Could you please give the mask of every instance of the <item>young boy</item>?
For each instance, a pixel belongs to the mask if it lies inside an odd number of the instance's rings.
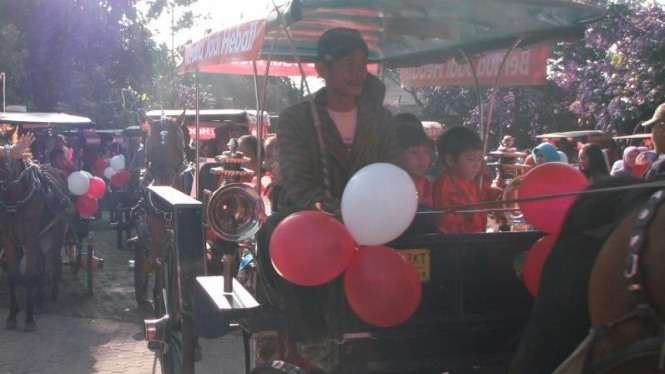
[[[410,175],[413,180],[418,192],[418,200],[419,204],[429,207],[433,207],[433,194],[434,180],[426,175],[431,166],[432,162],[431,148],[430,141],[422,127],[418,128],[413,126],[396,123],[396,129],[402,152],[402,167]]]
[[[475,132],[467,128],[461,127],[454,127],[441,135],[437,144],[439,155],[445,167],[444,174],[435,182],[434,197],[434,205],[440,207],[468,204],[494,200],[499,196],[501,189],[491,188],[491,177],[488,175],[484,177],[482,187],[480,185],[480,179],[483,172],[483,145],[481,140]],[[439,231],[448,234],[475,233],[485,232],[487,227],[487,215],[483,213],[476,213],[472,214],[440,214],[439,219]],[[480,209],[480,207],[472,207],[469,209]]]

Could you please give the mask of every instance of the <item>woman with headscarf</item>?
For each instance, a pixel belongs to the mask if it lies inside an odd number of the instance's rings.
[[[624,150],[623,155],[623,159],[615,162],[612,168],[611,175],[613,176],[624,175],[628,175],[638,177],[642,176],[636,174],[639,173],[639,170],[633,170],[634,168],[636,159],[640,152],[638,148],[634,146],[629,146]]]
[[[537,165],[543,164],[549,162],[561,162],[561,157],[556,147],[550,143],[544,142],[534,148],[532,153],[533,159]]]
[[[640,152],[636,159],[635,164],[633,168],[633,172],[641,177],[643,177],[646,172],[651,166],[658,158],[657,154],[654,152],[645,147],[640,147]],[[642,148],[646,148],[643,152]]]

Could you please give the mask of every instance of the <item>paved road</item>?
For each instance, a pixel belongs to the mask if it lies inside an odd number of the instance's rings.
[[[136,308],[133,292],[133,276],[128,270],[127,263],[134,255],[125,248],[116,250],[115,232],[108,230],[108,220],[92,222],[91,228],[94,233],[94,246],[97,256],[105,259],[105,268],[98,271],[95,280],[95,295],[91,297],[86,296],[86,274],[82,271],[76,274],[68,268],[64,268],[59,300],[46,306],[46,314],[36,315],[37,331],[30,333],[21,330],[24,314],[19,314],[19,330],[13,331],[0,330],[0,374],[28,373],[51,374],[132,373],[161,373],[158,361],[143,339],[142,320],[151,316],[150,312]],[[238,374],[244,373],[244,363],[242,353],[242,339],[238,332],[217,340],[202,340],[204,360],[196,364],[196,373]],[[7,274],[0,272],[0,320],[3,328],[8,309]]]

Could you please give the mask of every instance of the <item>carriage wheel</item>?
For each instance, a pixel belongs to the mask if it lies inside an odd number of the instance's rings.
[[[305,374],[305,372],[296,366],[282,361],[273,361],[273,362],[259,366],[250,371],[250,374],[285,374],[283,373],[292,374]]]
[[[147,305],[147,296],[149,285],[149,276],[152,271],[152,267],[147,250],[140,243],[136,243],[134,247],[134,257],[135,261],[134,266],[134,274],[135,294],[136,300],[139,306],[143,306]]]
[[[158,315],[169,317],[166,343],[162,343],[160,349],[162,372],[167,374],[178,373],[194,373],[194,366],[195,338],[193,317],[181,314],[179,300],[180,302],[179,276],[177,269],[177,261],[173,233],[168,230],[166,244],[163,250],[163,257],[161,267],[162,283],[162,296],[160,302],[156,304]]]

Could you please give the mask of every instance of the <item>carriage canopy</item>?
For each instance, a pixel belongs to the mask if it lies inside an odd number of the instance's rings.
[[[586,23],[599,19],[603,14],[596,8],[557,0],[356,0],[337,1],[314,0],[292,0],[283,4],[280,9],[288,26],[300,59],[307,64],[315,61],[317,40],[329,28],[344,27],[360,30],[370,49],[369,58],[371,62],[382,62],[391,67],[421,66],[427,64],[442,63],[452,57],[459,56],[459,49],[472,56],[493,51],[507,50],[522,36],[521,47],[526,48],[554,41],[579,38],[583,33]],[[226,73],[246,62],[258,61],[260,66],[266,66],[265,61],[294,62],[293,54],[276,12],[272,12],[266,18],[244,22],[213,33],[189,45],[184,52],[184,60],[180,67],[180,72],[196,71],[214,73]],[[280,75],[280,66],[271,67],[271,75]],[[245,65],[253,70],[251,64]]]
[[[25,113],[11,112],[9,113],[0,113],[0,124],[3,123],[19,124],[23,125],[23,128],[45,128],[53,126],[84,127],[91,127],[95,125],[90,118],[71,115],[63,113],[47,113],[31,112]]]

